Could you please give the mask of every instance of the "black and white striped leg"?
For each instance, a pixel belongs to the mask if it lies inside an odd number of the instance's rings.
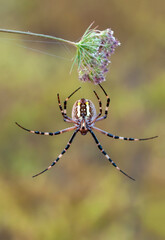
[[[130,176],[120,169],[111,159],[102,147],[94,133],[90,128],[89,130],[97,145],[99,149],[103,154],[110,162],[114,167],[126,176],[131,179],[135,181],[135,179]]]
[[[58,92],[57,96],[59,107],[62,115],[64,118],[64,113],[63,109],[61,105],[59,94]]]
[[[64,111],[63,111],[66,116],[67,113],[67,102],[72,96],[74,94],[82,87],[80,87],[78,88],[65,99],[64,104]]]
[[[53,160],[53,162],[49,167],[35,175],[32,177],[36,177],[41,174],[52,168],[60,159],[66,152],[69,148],[74,138],[79,130],[78,128],[73,134],[69,141],[64,149],[56,159],[54,162]]]
[[[96,117],[91,123],[95,122],[96,120],[97,119],[101,116],[102,112],[102,103],[98,95],[95,91],[93,91],[98,100],[99,104],[99,113]]]
[[[94,127],[92,128],[99,132],[109,137],[116,139],[118,139],[130,141],[140,141],[152,139],[156,138],[159,136],[155,136],[146,138],[136,139],[138,138],[130,138],[118,136],[114,135],[103,130],[96,127]]]
[[[64,111],[61,105],[59,94],[57,94],[58,102],[60,110],[65,122],[75,123],[75,121],[74,121],[64,113]]]
[[[29,132],[34,134],[47,135],[52,136],[57,135],[70,131],[74,130],[77,128],[75,126],[71,127],[61,130],[54,132],[48,132],[36,131],[30,130],[21,126],[21,125],[16,122],[16,125],[23,129],[24,130],[28,131]]]
[[[100,87],[106,96],[107,100],[106,109],[105,107],[105,112],[104,116],[100,117],[101,118],[96,119],[96,121],[100,121],[106,119],[108,114],[108,110],[110,102],[110,99],[103,87],[99,84]]]

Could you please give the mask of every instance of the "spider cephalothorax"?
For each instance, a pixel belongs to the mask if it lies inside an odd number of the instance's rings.
[[[115,168],[131,179],[134,180],[134,179],[120,169],[111,159],[102,147],[93,131],[94,130],[95,130],[107,136],[115,139],[119,139],[132,141],[136,141],[152,139],[157,137],[157,136],[146,138],[139,139],[133,138],[122,137],[114,135],[98,128],[94,126],[96,122],[106,119],[108,114],[108,109],[110,101],[109,97],[101,85],[99,84],[100,87],[104,93],[107,99],[107,102],[104,115],[101,118],[102,112],[102,104],[100,99],[95,91],[94,92],[96,97],[97,97],[99,105],[99,112],[97,115],[96,110],[96,109],[92,101],[83,98],[75,102],[72,109],[72,118],[68,117],[67,114],[67,102],[72,95],[80,89],[80,88],[76,89],[64,102],[64,107],[61,106],[60,97],[59,99],[59,94],[57,94],[59,106],[60,109],[65,122],[73,123],[75,125],[74,126],[55,132],[47,132],[35,131],[27,129],[23,127],[17,123],[16,124],[23,129],[32,133],[43,135],[49,135],[51,136],[61,134],[68,131],[75,130],[69,141],[64,149],[52,164],[47,168],[41,172],[33,176],[34,177],[35,177],[43,173],[48,170],[56,164],[62,156],[68,149],[77,133],[79,132],[83,135],[85,135],[89,132],[91,134],[99,149]]]

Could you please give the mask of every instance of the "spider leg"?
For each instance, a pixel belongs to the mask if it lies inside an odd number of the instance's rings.
[[[49,167],[35,175],[32,177],[36,177],[41,174],[45,172],[54,166],[60,159],[63,155],[67,151],[71,144],[75,136],[79,130],[78,128],[77,131],[76,129],[69,141],[64,149],[56,159],[50,166],[49,164]]]
[[[75,129],[77,128],[75,126],[71,127],[61,130],[54,132],[48,132],[36,131],[30,130],[21,126],[21,125],[16,122],[16,125],[25,130],[31,133],[43,135],[50,135],[51,136],[61,134],[66,132],[71,131]]]
[[[103,154],[110,162],[114,167],[126,176],[131,179],[135,181],[135,179],[130,176],[120,169],[111,159],[102,147],[94,133],[90,128],[89,131],[94,139],[99,149]]]
[[[146,138],[136,139],[138,138],[130,138],[118,136],[114,135],[103,130],[96,127],[94,127],[92,128],[99,132],[109,137],[116,139],[126,140],[131,141],[139,141],[153,139],[158,137],[159,136],[155,136]]]
[[[64,111],[61,105],[59,94],[57,94],[58,102],[61,113],[64,119],[64,121],[69,122],[73,122],[76,123],[74,121],[65,114],[64,115]]]
[[[60,100],[59,94],[57,94],[58,102],[61,113],[64,119],[64,121],[68,122],[77,123],[71,119],[71,118],[67,116],[66,108],[67,106],[67,102],[72,95],[78,91],[81,87],[79,87],[79,88],[75,90],[72,94],[67,97],[64,102],[64,110],[62,107]]]
[[[106,109],[105,107],[105,112],[104,116],[101,117],[96,119],[96,122],[102,120],[106,119],[108,114],[108,110],[110,102],[110,99],[103,87],[99,84],[100,87],[106,96],[107,100]]]
[[[96,117],[91,123],[91,124],[97,120],[95,119],[97,119],[101,116],[102,112],[102,103],[99,97],[95,91],[93,91],[98,100],[99,104],[99,113]]]
[[[74,94],[82,87],[80,87],[78,88],[71,94],[65,99],[64,104],[64,112],[63,110],[65,116],[67,113],[67,102],[72,96]]]

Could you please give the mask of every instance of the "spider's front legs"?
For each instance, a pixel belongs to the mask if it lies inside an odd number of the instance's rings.
[[[97,145],[99,149],[103,154],[110,162],[115,168],[121,172],[126,176],[131,179],[135,181],[135,179],[130,176],[120,169],[111,159],[102,147],[94,133],[90,128],[89,130]]]
[[[71,94],[65,99],[64,104],[64,109],[62,108],[60,100],[59,94],[57,94],[58,102],[61,113],[64,119],[64,121],[69,122],[75,123],[71,118],[67,116],[67,111],[66,110],[67,106],[67,102],[73,94],[77,92],[81,87],[78,88]]]
[[[81,87],[78,88],[65,99],[64,104],[64,112],[63,110],[65,116],[67,113],[67,102],[71,97],[71,96],[77,92]]]
[[[94,127],[92,128],[99,132],[109,137],[116,139],[118,139],[130,141],[140,141],[152,139],[159,137],[157,136],[151,137],[138,139],[136,138],[130,138],[118,136],[114,135],[103,130],[96,127]]]
[[[35,175],[32,177],[36,177],[41,174],[45,172],[51,168],[56,164],[69,148],[74,138],[79,130],[80,129],[76,129],[69,141],[64,149],[61,153],[56,159],[54,162],[53,160],[53,162],[49,167]]]
[[[102,86],[99,84],[100,87],[106,96],[107,100],[106,109],[105,107],[105,112],[104,116],[101,117],[96,119],[96,122],[99,121],[106,119],[108,114],[108,110],[110,102],[110,99],[108,95]]]
[[[61,105],[59,94],[57,94],[58,102],[60,110],[65,122],[72,122],[74,121],[70,118],[65,114],[64,115],[64,111]]]
[[[93,123],[101,116],[102,112],[102,103],[99,97],[95,91],[93,91],[98,100],[99,104],[99,113],[91,123],[92,124]]]
[[[28,131],[29,132],[34,134],[47,135],[51,136],[60,134],[70,131],[74,130],[77,128],[75,126],[71,127],[61,130],[54,132],[48,132],[36,131],[30,130],[21,126],[21,125],[16,122],[16,125],[23,129],[24,130]]]

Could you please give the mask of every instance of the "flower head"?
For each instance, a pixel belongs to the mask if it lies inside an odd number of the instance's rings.
[[[94,82],[94,84],[98,84],[105,81],[105,76],[108,71],[108,66],[110,62],[109,59],[114,52],[116,47],[120,45],[120,42],[113,36],[113,32],[110,28],[102,31],[95,29],[97,28],[91,29],[92,23],[86,31],[79,42],[74,42],[57,37],[43,34],[13,30],[5,29],[0,29],[0,32],[28,35],[41,37],[44,38],[48,38],[53,40],[57,40],[62,42],[67,43],[77,48],[76,56],[74,61],[72,67],[77,60],[78,62],[78,69],[79,79],[84,82],[87,81]]]
[[[77,53],[74,61],[78,60],[78,69],[79,79],[82,81],[87,81],[94,82],[94,84],[98,84],[104,81],[105,81],[105,75],[108,71],[108,66],[110,62],[110,60],[109,59],[114,52],[116,47],[120,45],[120,42],[113,36],[113,32],[111,29],[107,29],[102,31],[100,31],[96,29],[90,29],[90,27],[89,27],[84,34],[81,39],[77,44],[76,42],[77,49]]]

